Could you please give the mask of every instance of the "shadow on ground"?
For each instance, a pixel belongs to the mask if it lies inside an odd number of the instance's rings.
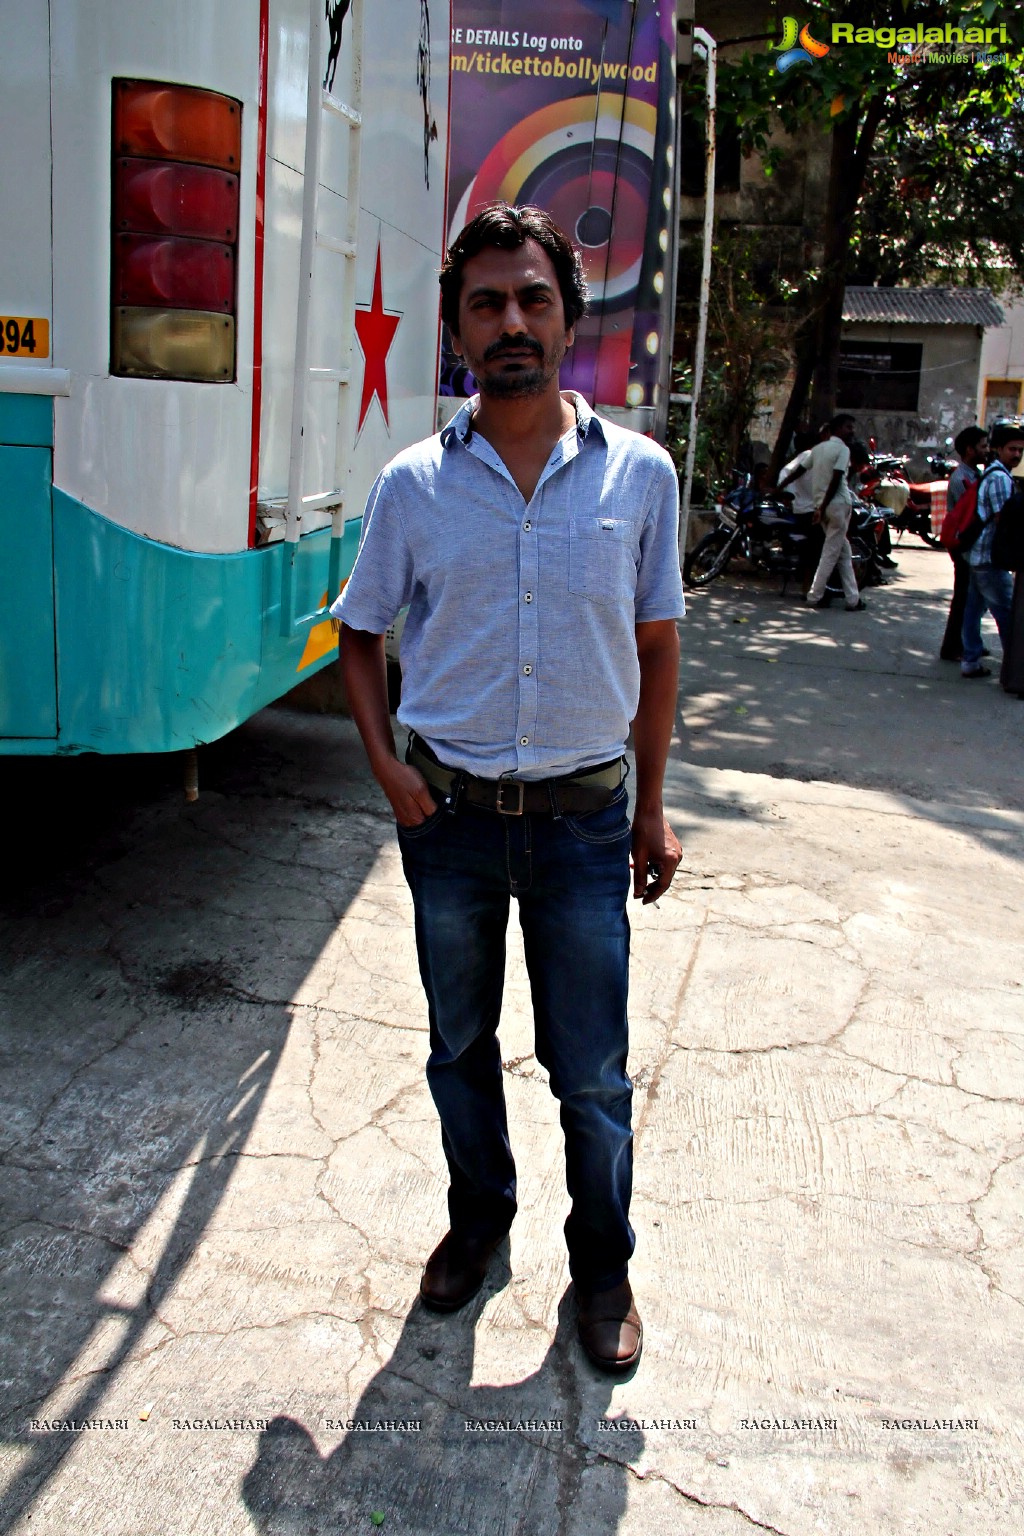
[[[120,1373],[198,1246],[235,1172],[290,1030],[289,1000],[348,906],[392,829],[380,811],[364,815],[359,855],[332,834],[332,817],[363,770],[351,738],[339,740],[333,772],[325,773],[322,734],[305,732],[301,718],[272,711],[201,754],[202,795],[194,806],[182,799],[180,758],[0,760],[0,789],[22,836],[9,842],[0,909],[0,1235],[3,1245],[0,1441],[11,1469],[0,1505],[0,1532],[16,1524],[75,1445],[76,1435],[31,1428],[32,1418],[80,1421],[106,1413]],[[156,1218],[173,1182],[177,1209]]]
[[[387,1361],[367,1385],[351,1415],[352,1426],[329,1454],[321,1455],[312,1429],[285,1415],[272,1421],[260,1438],[258,1454],[242,1485],[243,1500],[259,1536],[318,1536],[370,1528],[375,1516],[385,1529],[413,1536],[478,1536],[482,1511],[487,1511],[491,1536],[550,1536],[569,1528],[585,1528],[588,1509],[594,1530],[616,1531],[626,1501],[627,1459],[635,1460],[643,1449],[644,1435],[632,1429],[614,1434],[616,1460],[585,1449],[612,1397],[609,1383],[571,1357],[575,1313],[569,1291],[561,1300],[555,1336],[539,1369],[521,1382],[502,1386],[473,1383],[474,1335],[484,1297],[456,1317],[438,1318],[415,1304]]]
[[[692,764],[800,780],[819,780],[890,793],[906,801],[958,806],[969,811],[1024,810],[1024,781],[1018,769],[1024,733],[1024,705],[998,688],[999,643],[993,627],[985,633],[993,652],[991,679],[964,683],[956,665],[940,661],[937,654],[948,605],[947,555],[923,548],[896,550],[902,567],[890,584],[867,591],[868,612],[849,615],[840,605],[825,611],[807,610],[792,592],[783,599],[777,583],[731,572],[711,587],[687,594],[688,614],[682,625],[682,680],[674,757]]]

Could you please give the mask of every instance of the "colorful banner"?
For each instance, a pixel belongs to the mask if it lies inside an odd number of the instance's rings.
[[[649,408],[668,376],[662,348],[672,345],[670,324],[675,115],[675,14],[671,0],[547,0],[543,5],[515,0],[454,0],[451,60],[451,146],[448,229],[450,241],[483,205],[496,199],[545,207],[582,249],[591,299],[590,314],[576,327],[576,341],[561,371],[562,386],[578,390],[593,404]],[[473,392],[472,375],[445,346],[440,393],[461,396]]]

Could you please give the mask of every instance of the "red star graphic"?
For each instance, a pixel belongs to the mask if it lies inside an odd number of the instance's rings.
[[[389,427],[386,360],[402,316],[388,311],[383,308],[381,249],[378,241],[372,299],[370,306],[356,306],[354,321],[357,336],[365,361],[363,385],[356,433],[360,431],[374,396],[379,400],[385,423]]]

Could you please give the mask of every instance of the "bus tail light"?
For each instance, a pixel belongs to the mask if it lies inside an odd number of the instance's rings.
[[[163,310],[154,308],[119,306],[114,313],[112,371],[120,375],[137,378],[189,380],[203,382],[226,382],[234,376],[235,323],[233,317],[192,310]]]
[[[138,378],[225,382],[235,377],[236,297],[241,103],[219,93],[170,83],[118,79],[113,82],[112,142],[111,373]]]
[[[115,237],[116,300],[121,304],[143,305],[231,312],[234,298],[234,254],[231,246],[210,241],[118,233]]]
[[[237,238],[239,188],[238,176],[206,167],[141,159],[122,158],[114,163],[114,227],[116,231],[166,233],[231,243]]]
[[[125,154],[220,167],[237,172],[240,161],[240,103],[216,92],[174,84],[123,79],[114,81],[114,154]]]

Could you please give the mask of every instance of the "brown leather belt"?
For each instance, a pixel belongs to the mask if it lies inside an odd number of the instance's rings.
[[[420,772],[432,790],[456,803],[460,801],[507,816],[527,814],[578,815],[601,809],[612,802],[625,777],[625,762],[619,758],[565,776],[537,781],[480,778],[467,772],[445,767],[416,735],[411,733],[405,759]]]

